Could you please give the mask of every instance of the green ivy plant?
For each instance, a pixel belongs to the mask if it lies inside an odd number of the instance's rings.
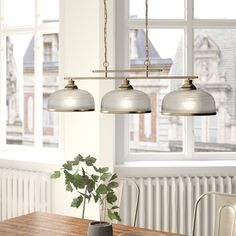
[[[92,199],[102,205],[106,200],[110,205],[107,209],[107,215],[109,219],[121,221],[121,219],[117,210],[119,207],[115,204],[117,200],[117,196],[115,194],[114,189],[120,185],[116,181],[118,175],[110,173],[108,167],[104,167],[100,168],[95,165],[97,159],[91,156],[84,157],[79,154],[74,159],[63,164],[61,170],[54,171],[54,172],[50,177],[55,179],[61,177],[64,172],[65,180],[66,190],[72,192],[77,190],[78,196],[74,198],[71,204],[71,207],[79,208],[83,202],[83,217],[84,215],[84,209],[86,202],[88,202]]]

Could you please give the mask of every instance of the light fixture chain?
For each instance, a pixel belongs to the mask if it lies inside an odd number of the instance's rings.
[[[107,0],[104,0],[104,61],[103,65],[105,69],[105,77],[107,77],[107,69],[109,65],[109,63],[107,59],[107,20],[108,16],[107,9]]]
[[[149,45],[148,30],[148,0],[145,0],[145,26],[146,42],[145,46],[146,54],[146,59],[144,63],[144,64],[146,67],[146,77],[148,77],[148,67],[150,66],[149,51]]]

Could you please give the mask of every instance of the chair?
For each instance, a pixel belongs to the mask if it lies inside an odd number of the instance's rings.
[[[210,196],[211,198],[210,199],[214,201],[214,209],[213,214],[215,214],[214,227],[213,226],[214,232],[214,236],[236,236],[236,194],[230,194],[214,192],[208,192],[203,194],[197,199],[197,200],[195,204],[193,218],[192,232],[192,236],[195,236],[196,227],[197,213],[199,209],[199,204],[207,197],[205,196]]]
[[[138,209],[140,193],[140,190],[138,186],[134,180],[130,178],[119,178],[115,181],[120,185],[115,189],[114,190],[117,197],[117,200],[116,205],[120,208],[118,209],[119,215],[122,211],[122,209],[125,202],[127,203],[127,199],[124,198],[125,192],[123,191],[129,187],[130,187],[132,192],[135,194],[131,196],[135,198],[132,201],[132,205],[130,202],[128,203],[130,207],[130,215],[131,219],[130,221],[132,226],[136,225]],[[100,214],[101,218],[100,220],[109,222],[114,223],[119,223],[118,221],[114,220],[112,221],[108,218],[107,213],[107,209],[109,205],[110,204],[105,201],[104,201],[100,209]],[[121,218],[123,218],[122,215]]]

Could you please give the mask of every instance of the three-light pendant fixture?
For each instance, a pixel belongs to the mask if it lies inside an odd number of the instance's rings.
[[[101,113],[121,114],[150,113],[151,111],[151,105],[149,97],[147,94],[139,90],[134,89],[130,83],[130,80],[143,79],[184,79],[185,81],[182,87],[178,90],[168,93],[163,99],[161,107],[161,113],[165,115],[185,116],[204,115],[216,115],[216,107],[214,99],[210,94],[205,91],[196,88],[193,84],[193,79],[197,79],[197,76],[150,76],[150,73],[162,71],[158,68],[150,68],[148,37],[148,0],[145,0],[145,24],[146,40],[145,42],[146,56],[143,69],[121,69],[108,70],[109,63],[107,59],[107,0],[104,0],[104,57],[103,70],[95,70],[92,72],[100,73],[104,73],[104,77],[75,77],[65,78],[68,82],[64,89],[55,92],[51,94],[48,100],[48,111],[65,112],[78,112],[95,111],[95,104],[93,96],[87,91],[78,88],[75,84],[74,80],[93,79],[103,79],[107,80],[116,79],[116,80],[121,79],[122,81],[119,89],[113,90],[104,95],[101,102]],[[145,76],[107,76],[111,73],[145,73]]]

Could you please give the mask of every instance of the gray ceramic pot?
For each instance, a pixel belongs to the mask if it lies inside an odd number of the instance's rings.
[[[91,222],[88,227],[88,236],[111,236],[113,235],[112,226],[110,223],[101,221],[93,221],[95,222]]]

